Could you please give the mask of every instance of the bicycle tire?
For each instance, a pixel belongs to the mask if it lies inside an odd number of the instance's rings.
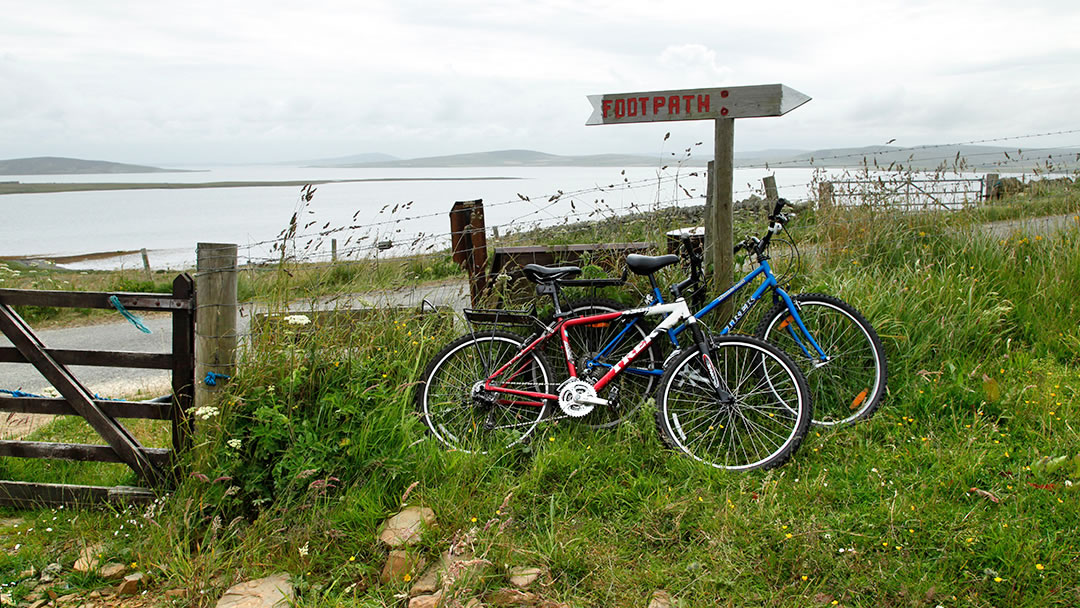
[[[805,378],[795,363],[775,346],[748,336],[713,336],[709,353],[722,388],[729,397],[725,401],[714,389],[698,346],[690,347],[666,369],[658,387],[656,421],[661,439],[669,446],[704,464],[720,469],[735,470],[769,469],[782,465],[797,451],[809,428],[812,417],[812,400]]]
[[[515,404],[513,397],[493,398],[490,404],[474,398],[477,386],[524,348],[525,344],[520,336],[504,331],[487,331],[462,336],[450,343],[431,359],[416,387],[415,396],[417,410],[429,433],[449,448],[470,453],[483,453],[499,447],[510,447],[526,440],[546,414],[550,405],[545,400],[540,407]],[[546,361],[541,353],[533,350],[514,371],[513,388],[550,394],[552,376]]]
[[[623,370],[614,380],[619,388],[619,404],[617,408],[599,407],[582,419],[583,423],[593,428],[612,428],[633,415],[654,392],[659,376],[635,372],[633,369],[645,370],[660,369],[663,362],[659,359],[657,345],[654,343],[640,353],[629,368]],[[636,323],[603,357],[597,357],[598,352],[614,340],[625,323],[619,320],[594,327],[590,325],[575,327],[568,330],[571,347],[578,360],[575,365],[594,359],[601,364],[611,367],[649,335],[640,323]],[[568,315],[573,317],[623,311],[626,306],[612,299],[593,297],[569,302],[567,306]],[[578,369],[578,375],[584,374],[587,369]]]
[[[810,356],[797,343],[791,328],[796,327],[785,303],[781,301],[766,313],[754,335],[776,345],[793,359],[804,372],[815,404],[814,424],[818,426],[845,426],[870,418],[880,405],[886,390],[888,364],[881,341],[871,324],[851,305],[836,297],[818,293],[808,293],[791,296],[804,323],[830,360],[821,366],[815,350],[807,343]]]

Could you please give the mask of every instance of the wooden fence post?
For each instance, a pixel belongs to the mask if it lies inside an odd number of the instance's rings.
[[[237,319],[238,309],[237,294],[238,266],[237,262],[238,248],[236,244],[198,243],[197,248],[196,296],[196,335],[195,404],[197,408],[211,404],[224,383],[223,378],[210,376],[216,380],[214,387],[204,382],[208,374],[231,376],[235,373],[237,337]]]
[[[779,198],[778,191],[776,184],[776,180],[774,174],[763,178],[763,185],[765,192],[765,200],[766,206],[763,213],[759,213],[759,216],[766,217],[772,210],[776,202]]]
[[[336,263],[338,255],[337,242],[336,237],[331,240],[331,261]]]
[[[983,197],[984,201],[990,201],[996,193],[996,187],[999,180],[999,174],[989,173],[984,176],[983,191]]]
[[[835,189],[834,184],[830,181],[824,181],[819,184],[818,191],[818,206],[822,208],[827,208],[833,206],[835,195]]]
[[[140,252],[143,264],[144,272],[146,281],[153,281],[152,273],[150,265],[148,258],[148,254],[146,248],[142,248]]]
[[[709,226],[713,228],[713,247],[714,263],[712,286],[715,293],[721,293],[733,284],[734,276],[733,227],[732,207],[733,203],[733,190],[734,120],[729,118],[716,118],[715,123],[715,148],[714,169],[709,177],[712,187],[712,219]],[[729,319],[734,312],[733,300],[729,300],[720,307],[720,319]]]

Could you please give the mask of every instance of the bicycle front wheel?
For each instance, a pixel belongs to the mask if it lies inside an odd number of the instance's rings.
[[[657,423],[661,438],[670,446],[703,463],[716,468],[734,470],[767,469],[781,465],[795,452],[805,436],[812,418],[811,397],[803,375],[791,359],[774,346],[747,336],[714,337],[709,353],[704,353],[696,346],[687,350],[667,369],[659,384],[657,395]],[[710,367],[716,372],[714,380]]]
[[[821,426],[838,426],[851,424],[871,417],[880,404],[886,389],[887,361],[881,341],[873,327],[855,308],[838,298],[823,294],[812,293],[792,295],[792,300],[806,328],[828,357],[824,362],[797,325],[785,302],[780,302],[769,311],[758,326],[755,335],[777,346],[791,357],[802,369],[807,379],[815,406],[814,424]]]
[[[462,336],[448,345],[431,360],[418,383],[415,396],[418,413],[432,435],[449,448],[467,452],[484,453],[495,448],[512,446],[526,440],[547,413],[547,401],[484,390],[484,381],[514,358],[525,346],[521,338],[509,332],[492,331]],[[542,393],[551,393],[551,375],[546,362],[539,352],[533,351],[491,381],[493,385],[523,391]]]

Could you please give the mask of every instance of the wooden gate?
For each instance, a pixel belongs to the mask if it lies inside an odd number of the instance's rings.
[[[176,455],[189,447],[192,428],[187,412],[194,400],[194,282],[188,274],[182,274],[174,280],[172,294],[44,291],[0,289],[0,332],[10,340],[14,347],[0,347],[0,362],[31,363],[59,393],[62,398],[49,398],[0,395],[0,412],[80,416],[104,439],[105,445],[52,443],[15,440],[0,440],[0,456],[123,463],[138,474],[143,487],[111,487],[7,481],[0,480],[0,505],[26,506],[153,500],[155,489],[166,488],[175,477]],[[12,306],[39,306],[114,309],[111,300],[118,302],[123,309],[134,311],[170,311],[172,315],[172,353],[153,353],[49,349],[14,310]],[[67,368],[71,365],[171,370],[172,395],[167,398],[140,402],[105,400],[95,397]],[[172,420],[172,449],[143,447],[116,419]]]

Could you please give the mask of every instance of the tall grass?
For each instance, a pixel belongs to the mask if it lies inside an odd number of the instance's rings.
[[[450,592],[460,602],[507,584],[507,566],[545,566],[552,574],[541,595],[577,606],[645,605],[652,590],[666,588],[685,606],[1070,606],[1080,604],[1080,519],[1077,506],[1080,468],[1071,464],[1080,447],[1075,421],[1080,390],[1080,333],[1075,297],[1080,291],[1080,219],[1057,234],[985,235],[977,224],[960,216],[883,214],[853,209],[801,215],[790,227],[807,245],[807,271],[795,279],[793,291],[827,291],[855,304],[875,326],[886,345],[890,366],[889,394],[877,416],[857,426],[831,431],[813,430],[797,455],[780,470],[740,474],[713,471],[661,449],[648,407],[613,432],[595,432],[563,421],[541,427],[530,445],[487,455],[449,454],[427,439],[415,415],[410,388],[428,358],[457,332],[450,323],[389,318],[344,328],[277,325],[252,343],[215,416],[199,422],[199,441],[187,464],[191,474],[131,538],[108,538],[106,552],[149,565],[163,586],[191,586],[190,605],[209,606],[232,581],[285,569],[298,578],[303,606],[398,606],[407,581],[377,582],[386,550],[375,540],[380,521],[405,502],[433,507],[440,520],[415,551],[434,559],[452,544],[464,545],[491,565]],[[319,287],[294,272],[281,275],[267,299],[281,312],[293,296],[312,297]],[[0,576],[9,583],[16,569],[46,559],[36,544],[29,556],[0,557]],[[1074,192],[1053,203],[1054,212],[1080,213]],[[100,521],[82,533],[104,537],[112,531]]]

